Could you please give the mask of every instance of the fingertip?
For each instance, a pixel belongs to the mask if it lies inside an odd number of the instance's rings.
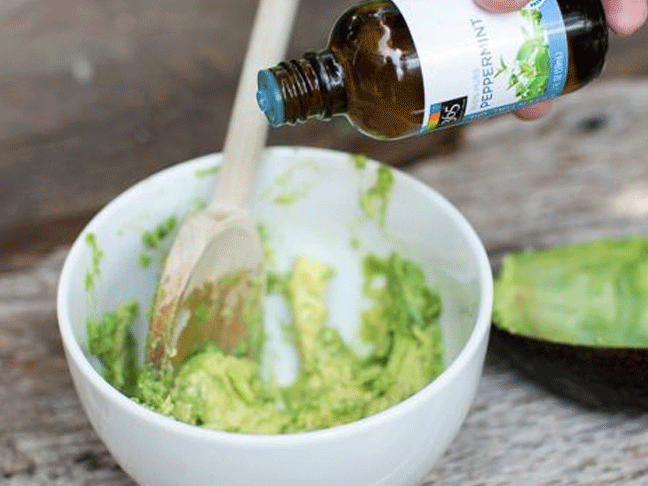
[[[604,6],[609,27],[616,33],[622,36],[626,36],[634,33],[644,24],[648,16],[648,6],[646,0],[604,0]]]
[[[530,0],[474,0],[476,4],[488,11],[502,13],[511,12],[519,9],[526,5]]]
[[[548,114],[551,110],[552,102],[549,100],[527,106],[515,111],[514,114],[519,118],[523,120],[533,120],[544,116]]]

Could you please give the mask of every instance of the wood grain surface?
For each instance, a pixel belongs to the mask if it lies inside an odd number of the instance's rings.
[[[648,233],[648,82],[640,79],[603,83],[560,100],[551,116],[533,123],[522,123],[509,116],[467,128],[462,149],[453,156],[422,160],[407,171],[441,192],[459,207],[481,235],[496,267],[500,255],[512,248],[549,245],[615,235]],[[572,486],[640,486],[648,483],[648,414],[628,415],[585,409],[576,404],[554,396],[520,376],[497,351],[491,347],[476,399],[466,423],[444,457],[429,474],[426,486]],[[0,274],[0,484],[9,486],[82,485],[126,486],[134,484],[113,460],[91,428],[77,400],[64,360],[55,320],[55,288],[66,250],[62,248],[24,270]]]

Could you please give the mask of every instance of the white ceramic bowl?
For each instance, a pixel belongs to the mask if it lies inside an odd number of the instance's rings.
[[[357,336],[358,310],[362,306],[359,256],[369,251],[385,255],[392,249],[421,264],[428,278],[441,294],[443,306],[441,321],[447,368],[436,380],[409,399],[380,413],[352,423],[320,431],[283,435],[247,435],[200,429],[151,412],[128,399],[103,380],[99,364],[86,353],[86,320],[112,310],[128,298],[137,298],[143,311],[134,328],[140,345],[146,332],[146,313],[154,290],[164,248],[152,253],[153,263],[146,269],[137,264],[143,249],[141,235],[172,213],[181,218],[199,198],[207,199],[213,186],[220,154],[210,155],[169,168],[135,185],[106,206],[88,225],[71,248],[63,269],[58,290],[58,318],[64,347],[75,387],[92,425],[120,465],[141,485],[282,486],[401,486],[419,484],[456,435],[470,408],[481,373],[488,339],[492,304],[492,277],[485,250],[468,222],[448,201],[427,186],[394,169],[395,182],[386,215],[386,228],[382,228],[373,220],[363,220],[358,193],[374,183],[378,164],[371,161],[361,171],[354,166],[348,153],[302,148],[270,148],[259,168],[253,199],[253,215],[266,225],[276,252],[276,268],[286,271],[297,254],[308,254],[338,269],[329,289],[330,322],[361,352],[362,344]],[[268,348],[282,380],[289,380],[295,359],[279,338],[279,323],[287,317],[281,303],[268,299],[266,325],[272,337]],[[91,268],[92,254],[84,239],[87,232],[93,232],[104,255],[93,292],[87,292],[83,283],[85,273]],[[274,202],[282,193],[293,204],[283,205]],[[349,241],[357,236],[361,248],[355,251]]]

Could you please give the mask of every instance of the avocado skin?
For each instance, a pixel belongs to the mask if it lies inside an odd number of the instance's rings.
[[[648,348],[627,348],[595,347],[551,342],[513,334],[493,324],[490,341],[492,352],[505,358],[527,378],[535,382],[554,394],[570,400],[588,409],[627,413],[635,415],[648,412]]]

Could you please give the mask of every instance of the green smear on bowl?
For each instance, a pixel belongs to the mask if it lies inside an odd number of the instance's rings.
[[[138,263],[140,267],[145,269],[149,267],[152,260],[151,256],[143,253],[141,253],[138,257]]]
[[[210,167],[198,169],[195,172],[195,176],[198,178],[202,178],[211,176],[217,174],[220,170],[221,166],[219,165],[215,165]]]
[[[360,248],[361,244],[359,237],[355,236],[352,236],[349,241],[349,245],[353,250],[357,250]]]
[[[291,205],[308,196],[317,182],[312,178],[312,174],[320,171],[320,166],[313,161],[304,161],[284,171],[276,177],[270,187],[265,190],[263,197],[271,199],[276,204],[286,206]]]
[[[382,165],[378,167],[376,181],[373,186],[369,187],[367,190],[360,193],[359,203],[361,208],[369,219],[373,219],[377,218],[380,226],[384,227],[386,222],[386,213],[389,203],[389,198],[394,182],[394,177],[391,171],[387,166]]]
[[[367,156],[363,154],[352,154],[351,157],[351,161],[356,169],[361,170],[365,168],[367,164],[368,160]]]
[[[294,190],[292,191],[285,192],[275,197],[274,202],[275,204],[287,206],[287,205],[291,205],[298,201],[298,200],[302,199],[308,195],[308,190]]]
[[[260,223],[256,227],[262,245],[262,249],[264,257],[264,264],[267,266],[275,262],[275,252],[272,246],[267,228],[264,224]]]
[[[206,208],[207,206],[207,202],[202,198],[198,197],[193,200],[190,207],[189,214],[194,214]]]
[[[100,274],[100,263],[104,255],[103,251],[99,249],[95,234],[93,233],[87,233],[85,237],[85,243],[91,248],[91,268],[84,274],[84,287],[87,291],[93,289],[95,280]]]
[[[154,249],[158,248],[160,244],[166,237],[170,235],[177,226],[177,219],[175,215],[172,215],[159,223],[153,231],[145,231],[142,236],[142,242],[147,248]]]

